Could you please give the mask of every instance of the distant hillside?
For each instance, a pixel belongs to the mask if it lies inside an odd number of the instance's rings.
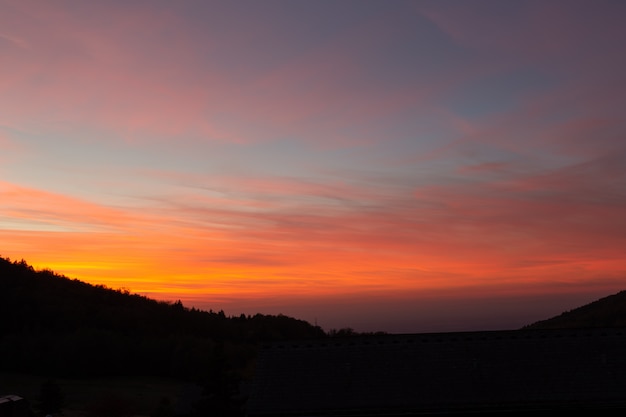
[[[573,328],[606,327],[611,327],[626,326],[626,290],[603,298],[583,306],[563,313],[558,316],[531,324],[525,328],[540,329]]]
[[[92,285],[60,275],[49,270],[36,271],[23,260],[16,262],[0,257],[0,358],[0,371],[8,371],[65,376],[148,375],[173,377],[202,382],[229,374],[245,375],[255,359],[257,345],[263,341],[324,337],[325,333],[320,328],[303,321],[281,315],[275,316],[261,315],[228,317],[222,312],[204,311],[186,308],[180,301],[173,303],[158,301],[121,290],[114,290],[101,285]]]

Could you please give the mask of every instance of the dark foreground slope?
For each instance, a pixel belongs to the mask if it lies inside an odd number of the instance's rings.
[[[530,415],[583,413],[606,416],[623,415],[626,407],[626,292],[622,292],[520,330],[368,336],[267,344],[261,352],[247,405],[248,415],[258,417],[290,417],[304,415],[344,416],[492,415]]]
[[[158,301],[124,291],[110,289],[100,285],[93,285],[65,277],[48,270],[36,271],[24,261],[15,262],[0,257],[0,358],[0,371],[5,371],[77,377],[115,375],[148,375],[172,377],[206,383],[234,374],[243,375],[250,368],[255,357],[258,342],[266,341],[323,337],[323,330],[306,322],[283,316],[270,316],[264,315],[228,317],[222,312],[209,312],[186,308],[179,302],[171,303]]]
[[[491,416],[562,415],[624,415],[626,408],[626,328],[597,329],[552,329],[389,335],[327,339],[323,340],[268,344],[261,352],[247,405],[248,417],[340,416],[401,416],[442,415],[470,416],[487,415]]]
[[[525,327],[531,329],[583,328],[608,327],[622,327],[626,326],[626,290],[621,292],[605,297],[588,304],[563,313],[555,317],[534,323]]]
[[[313,341],[297,341],[266,344],[261,352],[247,405],[248,416],[263,417],[290,417],[306,415],[351,416],[492,415],[539,415],[585,413],[591,415],[613,416],[623,415],[626,410],[626,332],[626,291],[521,330],[342,337]]]

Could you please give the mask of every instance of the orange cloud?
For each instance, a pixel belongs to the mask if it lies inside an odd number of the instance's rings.
[[[311,312],[317,300],[330,300],[338,310],[340,302],[375,304],[378,296],[404,303],[445,294],[456,301],[465,294],[476,299],[487,293],[499,296],[618,287],[626,269],[621,249],[626,247],[624,184],[626,160],[623,142],[623,30],[616,13],[599,8],[593,13],[612,14],[600,32],[584,24],[590,16],[568,8],[561,16],[550,4],[500,5],[513,16],[502,20],[485,17],[463,4],[435,4],[421,16],[367,13],[355,24],[340,24],[315,42],[291,43],[289,21],[282,32],[251,13],[231,24],[227,5],[216,6],[224,15],[211,13],[212,23],[191,24],[180,7],[144,9],[132,3],[97,2],[69,10],[57,3],[6,2],[0,18],[0,44],[5,58],[0,69],[0,143],[3,179],[0,183],[0,252],[74,277],[165,298],[239,307],[306,304]],[[511,106],[474,118],[456,114],[444,99],[477,80],[522,68],[535,68],[553,82],[537,91],[514,90]],[[97,165],[83,183],[107,185],[106,196],[90,189],[91,198],[43,190],[26,184],[48,184],[92,162]],[[399,45],[408,36],[437,36],[431,56],[443,62],[431,67]],[[40,151],[44,149],[70,149],[74,154],[60,162]],[[424,32],[412,32],[419,17],[427,16],[440,30],[424,24]],[[11,160],[17,148],[29,150],[23,164]],[[262,148],[266,141],[292,146]],[[237,143],[200,145],[212,139]],[[583,59],[580,49],[595,59]],[[80,141],[80,149],[66,146]]]
[[[148,200],[139,206],[109,207],[74,198],[2,182],[0,242],[4,256],[23,257],[39,267],[49,267],[73,277],[118,288],[122,287],[161,299],[179,299],[216,309],[221,305],[244,312],[251,305],[285,305],[285,298],[308,300],[342,296],[368,299],[384,293],[389,300],[407,293],[419,297],[435,292],[519,294],[536,291],[559,291],[562,286],[579,288],[591,285],[617,286],[626,268],[620,248],[624,247],[623,201],[595,204],[605,193],[589,194],[588,186],[577,181],[577,171],[562,170],[544,178],[520,177],[504,182],[442,185],[418,190],[417,196],[367,184],[339,184],[279,179],[204,178],[227,189],[237,189],[238,194],[224,194],[221,199],[203,198],[198,194],[179,194],[176,199]],[[481,170],[469,172],[483,175]]]

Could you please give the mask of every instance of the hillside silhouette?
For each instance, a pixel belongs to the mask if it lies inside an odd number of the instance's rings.
[[[360,334],[349,328],[325,332],[319,327],[304,321],[282,315],[226,316],[223,311],[206,311],[185,307],[180,301],[172,302],[159,301],[123,290],[90,284],[58,274],[48,269],[36,270],[24,260],[16,261],[0,257],[0,358],[0,372],[10,372],[66,378],[83,378],[117,376],[145,376],[163,377],[192,382],[203,387],[204,394],[200,403],[196,405],[197,415],[242,415],[242,405],[246,398],[238,391],[242,381],[251,379],[260,348],[274,342],[321,339],[332,337],[342,340],[358,336],[385,337],[384,333]],[[587,328],[626,326],[626,290],[548,319],[528,325],[524,329]]]
[[[236,393],[239,382],[247,377],[254,365],[258,348],[261,343],[291,339],[305,339],[326,337],[323,330],[304,321],[282,315],[263,315],[227,317],[223,311],[214,312],[185,307],[180,301],[172,302],[158,301],[123,290],[110,289],[102,285],[93,285],[58,274],[50,270],[36,270],[24,261],[14,261],[0,257],[0,358],[0,372],[13,372],[69,378],[136,375],[174,378],[195,383],[204,387],[206,395],[223,416],[230,414],[222,408],[228,407]]]
[[[536,322],[525,327],[530,329],[586,328],[609,327],[626,327],[626,291],[621,291],[615,294],[607,296],[590,303],[574,309],[564,312],[557,316],[544,320]]]
[[[123,290],[117,290],[68,278],[49,270],[36,271],[23,260],[14,262],[0,257],[0,314],[2,318],[2,335],[0,339],[0,356],[13,359],[0,365],[6,370],[59,374],[66,376],[117,375],[128,373],[187,378],[199,378],[201,373],[212,367],[220,355],[232,356],[241,362],[253,352],[246,352],[259,342],[299,338],[313,338],[325,336],[323,330],[304,321],[284,316],[261,315],[228,317],[222,312],[204,311],[186,307],[179,301],[173,303],[155,300]],[[232,367],[245,369],[246,363],[236,363]]]

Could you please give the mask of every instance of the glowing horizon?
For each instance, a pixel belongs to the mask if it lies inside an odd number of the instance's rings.
[[[354,327],[358,330],[399,330],[513,327],[623,289],[626,282],[626,148],[624,28],[625,5],[614,2],[527,2],[516,4],[488,1],[448,3],[424,1],[268,2],[114,2],[64,3],[0,0],[0,254],[78,279],[208,309],[239,312],[284,313],[311,321],[323,318],[324,327]],[[500,321],[484,321],[507,310]]]

